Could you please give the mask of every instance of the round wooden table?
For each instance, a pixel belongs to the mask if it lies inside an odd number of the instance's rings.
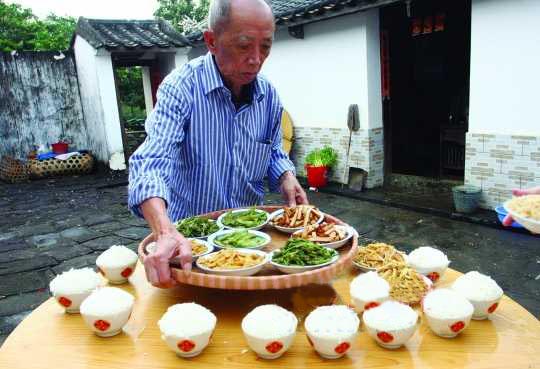
[[[143,268],[139,265],[129,284],[121,287],[137,297],[133,314],[123,334],[109,338],[101,338],[93,334],[85,325],[80,315],[65,314],[53,299],[49,299],[29,315],[9,336],[0,350],[0,368],[41,368],[54,369],[97,368],[147,369],[188,367],[193,368],[320,368],[384,368],[540,368],[540,322],[517,303],[505,296],[491,320],[473,321],[464,333],[453,339],[446,339],[435,336],[424,323],[405,347],[395,350],[380,348],[362,328],[354,345],[346,356],[337,360],[326,360],[317,355],[308,344],[303,327],[303,319],[314,306],[332,303],[350,303],[349,282],[358,272],[351,269],[337,277],[331,285],[312,285],[286,290],[254,291],[229,291],[183,285],[167,291],[155,288],[146,282]],[[157,322],[169,305],[192,300],[212,310],[218,318],[216,330],[210,344],[201,355],[188,360],[179,358],[161,341]],[[245,314],[256,306],[268,303],[276,303],[295,312],[300,321],[297,335],[292,346],[286,354],[275,361],[258,359],[247,346],[240,328],[240,321]],[[447,285],[461,274],[450,269],[437,287]]]

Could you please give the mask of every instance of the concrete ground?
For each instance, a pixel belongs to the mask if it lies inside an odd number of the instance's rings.
[[[96,175],[50,179],[15,185],[0,183],[0,311],[0,342],[36,307],[49,298],[48,283],[56,274],[74,267],[94,266],[98,254],[113,244],[123,244],[135,250],[139,240],[150,232],[145,222],[133,217],[127,209],[127,193],[125,172],[114,175]],[[453,268],[463,272],[477,270],[493,277],[510,296],[536,316],[540,316],[540,237],[507,231],[355,199],[332,194],[309,192],[310,201],[325,211],[342,219],[355,227],[362,234],[372,239],[393,244],[407,252],[421,245],[434,245],[448,254]],[[278,193],[267,196],[267,203],[281,203]]]

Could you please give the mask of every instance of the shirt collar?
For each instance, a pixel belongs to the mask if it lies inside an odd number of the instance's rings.
[[[205,95],[213,91],[220,88],[226,88],[217,65],[214,60],[212,55],[209,51],[204,57],[204,76],[203,81]],[[264,96],[264,93],[262,89],[260,77],[258,75],[252,83],[254,88],[252,88],[254,100],[261,101]]]

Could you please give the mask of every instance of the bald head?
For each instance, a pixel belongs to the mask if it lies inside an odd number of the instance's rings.
[[[263,19],[268,19],[274,22],[272,10],[268,3],[263,0],[212,0],[209,8],[208,23],[209,29],[218,34],[222,32],[230,23],[232,18],[239,16],[241,17],[246,16]]]

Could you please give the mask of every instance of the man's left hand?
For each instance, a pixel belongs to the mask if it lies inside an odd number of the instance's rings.
[[[305,192],[292,172],[286,171],[280,178],[280,190],[286,203],[291,207],[298,205],[305,204],[309,203]]]

